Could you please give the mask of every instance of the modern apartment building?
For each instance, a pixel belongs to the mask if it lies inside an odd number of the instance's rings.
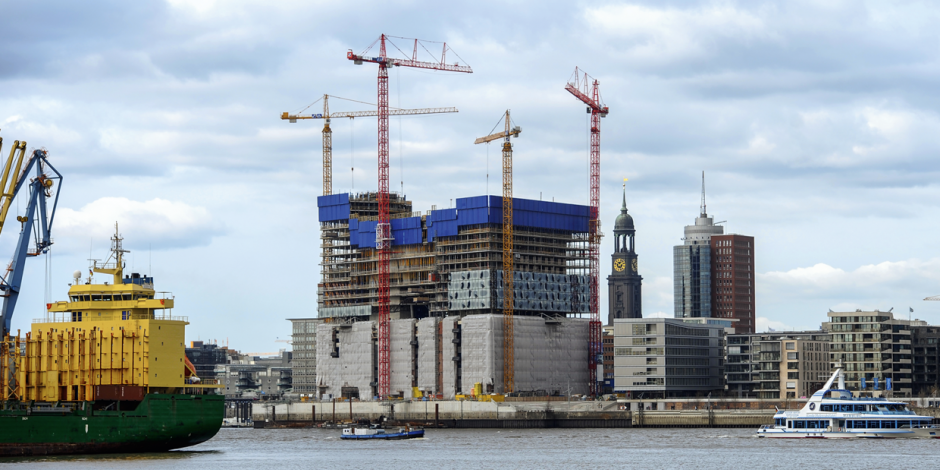
[[[912,326],[913,365],[912,392],[914,396],[936,396],[940,391],[940,373],[937,368],[940,364],[940,327],[934,326]]]
[[[731,396],[745,398],[783,399],[807,397],[822,387],[831,374],[829,358],[830,335],[824,331],[809,331],[805,332],[773,332],[758,334],[729,334],[726,339],[726,360],[725,365],[727,389]]]
[[[727,327],[706,323],[691,323],[678,319],[656,318],[614,319],[614,392],[627,393],[633,398],[658,398],[691,397],[723,389],[724,363],[724,335]]]
[[[854,312],[828,312],[829,321],[822,324],[824,329],[832,334],[832,343],[830,349],[832,362],[841,364],[845,370],[846,386],[861,395],[884,396],[887,389],[895,396],[911,397],[913,392],[913,374],[912,327],[928,327],[925,321],[896,319],[891,312],[869,311],[858,310]]]

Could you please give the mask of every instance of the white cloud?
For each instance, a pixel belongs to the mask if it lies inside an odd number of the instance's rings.
[[[125,240],[125,246],[151,246],[155,249],[175,248],[208,245],[213,237],[224,232],[223,226],[215,220],[206,208],[190,205],[183,202],[157,198],[146,201],[136,201],[121,197],[106,197],[95,200],[78,210],[62,207],[57,211],[53,229],[58,251],[75,249],[90,240],[97,245],[108,239],[114,234],[114,223],[118,223]]]
[[[844,292],[854,292],[860,294],[871,294],[873,290],[894,289],[900,286],[918,285],[924,283],[936,285],[940,279],[940,257],[926,260],[912,259],[901,261],[888,261],[860,266],[851,272],[822,263],[809,267],[758,274],[758,282],[768,290],[783,291],[805,295],[826,295]]]
[[[646,315],[646,318],[673,318],[673,315],[669,314],[665,312],[659,311]]]
[[[586,10],[586,22],[613,38],[626,41],[626,55],[631,58],[659,64],[697,58],[716,53],[714,39],[721,37],[734,38],[746,41],[758,36],[765,37],[769,35],[762,19],[748,12],[727,6],[717,6],[694,9],[654,8],[630,4],[624,5],[608,5]]]
[[[782,322],[778,321],[769,320],[768,318],[760,316],[756,318],[756,332],[767,332],[771,328],[776,331],[793,331],[797,329]]]

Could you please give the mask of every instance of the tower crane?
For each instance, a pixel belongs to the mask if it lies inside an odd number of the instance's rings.
[[[566,90],[587,105],[587,113],[591,114],[590,143],[590,214],[588,248],[589,246],[590,294],[589,352],[589,377],[591,394],[597,396],[599,391],[598,382],[598,356],[602,354],[601,333],[601,325],[599,313],[600,241],[602,234],[599,214],[600,186],[600,119],[607,116],[609,109],[601,100],[598,81],[577,68],[565,86]]]
[[[10,201],[15,198],[24,185],[29,187],[29,192],[25,215],[16,217],[21,224],[21,232],[10,264],[0,279],[0,296],[3,300],[0,310],[0,338],[5,339],[10,331],[13,314],[20,290],[26,258],[47,252],[52,243],[51,232],[59,195],[57,190],[51,210],[47,210],[46,199],[53,197],[51,192],[56,179],[61,187],[62,175],[47,161],[47,152],[43,149],[33,150],[20,174],[27,142],[15,141],[10,156],[5,165],[0,180],[3,202],[0,211],[0,227],[5,219]],[[11,165],[16,151],[20,151],[15,167],[11,173]],[[34,251],[29,251],[31,237],[35,232]],[[35,177],[29,178],[31,170],[35,170]]]
[[[304,115],[282,112],[281,120],[287,120],[291,123],[295,123],[299,120],[314,119],[324,119],[323,138],[323,195],[332,195],[332,131],[330,127],[331,118],[350,118],[374,116],[378,115],[378,110],[330,113],[328,102],[331,95],[323,94],[323,112]],[[454,113],[458,112],[457,108],[451,107],[444,108],[395,109],[389,109],[389,115],[414,115],[423,114]],[[345,99],[334,95],[333,98]]]
[[[418,46],[428,51],[423,41],[413,39],[413,52],[410,59],[400,59],[389,57],[386,52],[386,43],[390,44],[404,54],[391,40],[389,36],[383,34],[360,54],[356,54],[350,49],[347,53],[347,59],[358,65],[368,62],[378,64],[378,77],[377,82],[378,94],[378,219],[376,229],[376,246],[378,254],[378,305],[379,309],[378,322],[378,396],[384,398],[388,396],[390,387],[390,251],[392,238],[389,213],[388,118],[389,114],[388,97],[388,68],[398,66],[457,72],[472,73],[471,67],[457,63],[446,64],[446,56],[449,48],[444,42],[440,59],[433,62],[418,60]],[[370,56],[364,55],[379,43],[379,56]],[[412,39],[396,38],[411,41]]]
[[[504,338],[503,345],[503,369],[505,393],[511,393],[514,389],[514,341],[513,318],[514,311],[513,300],[514,296],[513,283],[513,247],[514,237],[513,233],[512,164],[512,146],[510,142],[510,137],[517,137],[521,132],[521,126],[511,127],[510,111],[507,110],[504,117],[505,125],[504,131],[476,139],[474,144],[486,143],[504,138],[502,154],[503,170],[502,174],[503,188],[502,200],[503,212],[503,249],[502,253],[503,267],[503,318],[504,322],[503,331]]]

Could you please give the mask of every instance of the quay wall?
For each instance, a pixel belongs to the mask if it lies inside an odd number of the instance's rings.
[[[592,401],[582,402],[516,402],[512,403],[461,401],[418,401],[389,403],[354,401],[331,402],[271,403],[255,403],[251,411],[255,427],[300,427],[321,425],[325,423],[346,423],[364,420],[377,421],[383,416],[392,423],[413,423],[430,426],[465,428],[541,428],[560,427],[581,428],[678,427],[755,427],[772,423],[775,409],[716,409],[654,410],[639,409],[638,405],[632,410],[626,409],[625,403]]]

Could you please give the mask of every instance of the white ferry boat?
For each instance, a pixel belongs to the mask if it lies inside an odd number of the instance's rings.
[[[778,410],[774,417],[774,424],[762,426],[757,432],[757,437],[778,438],[940,438],[940,430],[932,425],[933,417],[916,415],[905,403],[882,398],[858,398],[853,396],[852,392],[845,389],[843,370],[838,367],[823,388],[815,393],[800,411]],[[833,383],[838,377],[838,388],[832,388]]]

